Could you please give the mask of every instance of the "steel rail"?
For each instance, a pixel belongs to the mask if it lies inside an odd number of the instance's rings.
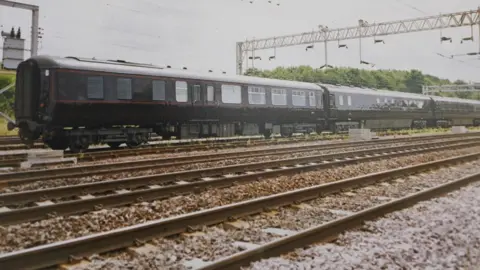
[[[228,219],[236,218],[261,212],[273,208],[314,199],[325,195],[348,189],[369,185],[377,182],[390,180],[399,177],[459,163],[480,159],[480,153],[475,153],[450,158],[366,175],[273,195],[177,216],[122,228],[114,230],[16,251],[0,255],[0,269],[35,269],[52,266],[69,262],[74,258],[82,258],[93,254],[106,252],[128,247],[158,237],[165,237],[185,232],[198,226],[218,224]],[[411,198],[429,198],[432,190],[447,192],[453,188],[480,180],[480,173],[458,181],[441,186],[426,192],[421,192],[409,197],[410,199],[396,200],[394,204],[386,204],[363,211],[356,214],[365,216],[373,212],[372,209],[382,209],[381,213],[405,207],[414,201]],[[312,242],[320,241],[326,234],[319,230],[309,236],[301,239]],[[328,228],[338,231],[346,227],[344,223],[329,222]],[[283,249],[277,249],[278,252],[283,252]],[[303,244],[300,240],[296,245]]]
[[[18,180],[11,183],[29,183],[44,180],[50,180],[68,177],[83,177],[93,175],[112,174],[118,172],[123,172],[156,169],[165,167],[176,166],[198,163],[218,161],[226,159],[238,158],[257,157],[271,155],[280,155],[298,153],[311,151],[339,149],[349,147],[359,147],[373,145],[381,145],[391,143],[401,143],[421,140],[412,140],[412,138],[403,138],[405,139],[359,142],[346,142],[338,143],[287,147],[283,148],[253,150],[240,152],[219,153],[211,154],[204,154],[188,156],[148,159],[135,161],[131,161],[70,167],[18,172],[0,174],[0,186],[6,185],[13,180]]]
[[[173,183],[180,181],[191,181],[197,179],[208,177],[216,177],[224,175],[233,174],[244,173],[248,171],[261,170],[301,164],[306,163],[325,161],[357,156],[358,157],[384,152],[402,150],[415,149],[419,147],[433,147],[445,145],[456,144],[460,142],[469,146],[476,145],[478,140],[474,138],[460,141],[445,141],[397,146],[349,151],[345,152],[326,154],[259,162],[201,169],[175,172],[133,177],[115,180],[111,180],[60,187],[20,192],[4,193],[0,195],[0,205],[14,205],[43,200],[74,196],[81,194],[91,194],[112,191],[119,189],[133,189],[141,187],[147,187],[153,185]],[[31,183],[30,179],[18,179],[9,181],[10,186]],[[214,183],[210,179],[209,183]]]
[[[42,143],[40,143],[36,142],[32,147],[29,147],[23,144],[14,142],[15,143],[6,143],[2,145],[0,143],[0,151],[17,150],[32,149],[36,149],[43,148],[46,146]]]
[[[261,163],[256,163],[209,169],[189,171],[153,176],[133,178],[113,181],[63,187],[46,190],[2,194],[0,200],[6,205],[21,201],[31,201],[31,198],[39,198],[43,200],[48,195],[52,198],[75,196],[80,199],[44,205],[13,209],[8,208],[0,213],[0,225],[9,225],[38,220],[51,217],[78,214],[108,208],[122,206],[137,202],[163,199],[178,195],[201,191],[206,189],[227,187],[250,182],[269,177],[289,175],[308,171],[352,164],[363,162],[412,154],[479,145],[480,142],[467,143],[442,146],[438,147],[439,143],[427,143],[427,144],[356,151],[312,157],[306,157]],[[210,180],[180,183],[162,187],[154,184],[175,182],[179,179],[196,179],[203,174],[216,175],[226,174],[239,171],[244,174]],[[149,180],[149,188],[141,190],[119,192],[111,195],[79,197],[83,194],[113,191],[119,188],[146,186],[145,182],[139,184],[138,179]],[[247,173],[252,170],[264,170],[259,172]],[[289,164],[291,167],[278,168]]]
[[[370,141],[363,143],[349,143],[327,144],[287,147],[286,148],[254,150],[239,152],[220,153],[210,154],[204,154],[188,156],[149,159],[134,161],[119,162],[106,164],[100,164],[50,169],[18,172],[0,174],[0,185],[5,184],[4,180],[23,179],[19,182],[32,182],[36,181],[57,179],[67,177],[80,177],[92,175],[110,174],[118,172],[123,172],[143,170],[156,169],[164,167],[175,166],[197,163],[223,160],[229,158],[237,158],[254,157],[270,155],[279,155],[291,153],[297,153],[315,150],[325,150],[355,146],[390,143],[391,142],[374,142]]]
[[[239,147],[245,147],[269,145],[273,145],[288,144],[302,142],[314,141],[317,139],[301,139],[297,138],[291,139],[282,139],[266,140],[257,138],[247,139],[246,138],[241,140],[221,141],[213,141],[201,142],[197,141],[191,142],[186,142],[167,144],[154,144],[146,145],[136,149],[127,149],[107,150],[104,148],[91,149],[89,152],[74,154],[66,152],[65,157],[76,157],[79,162],[100,160],[102,159],[115,158],[140,155],[169,153],[195,151],[199,151],[215,149],[223,149]],[[26,160],[27,155],[25,152],[20,154],[4,155],[0,157],[0,166],[18,166],[18,164]]]
[[[293,143],[314,141],[319,139],[311,138],[296,138],[289,140],[282,139],[268,140],[257,139],[253,138],[249,144],[247,139],[243,139],[246,141],[233,141],[226,143],[215,143],[215,141],[205,144],[198,142],[194,142],[190,144],[176,146],[177,143],[166,145],[161,145],[155,144],[144,146],[143,148],[133,149],[105,150],[103,149],[96,151],[93,148],[90,152],[78,154],[66,154],[65,157],[78,157],[78,162],[91,161],[112,158],[116,158],[130,156],[150,154],[157,154],[179,152],[210,150],[219,148],[219,149],[240,147],[259,146],[273,144],[289,144]],[[26,159],[27,154],[21,153],[23,154],[0,155],[0,166],[8,166],[15,167]],[[418,140],[421,138],[427,139],[432,138],[445,138],[462,137],[479,136],[480,132],[469,132],[471,133],[459,134],[446,134],[424,135],[405,138],[406,139]],[[392,140],[399,140],[397,139],[380,139],[380,141]],[[239,144],[241,145],[235,145],[235,143]]]
[[[453,191],[472,183],[480,180],[480,173],[476,173],[460,179],[431,188],[379,205],[357,212],[351,215],[328,222],[279,239],[249,250],[235,254],[197,269],[207,270],[222,269],[239,269],[243,266],[246,266],[255,261],[271,257],[279,256],[288,252],[314,244],[330,241],[345,231],[354,229],[363,226],[365,221],[373,220],[381,217],[389,213],[407,208],[419,202],[431,199]]]

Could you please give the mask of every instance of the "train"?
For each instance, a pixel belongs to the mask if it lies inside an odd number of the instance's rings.
[[[131,149],[147,143],[155,133],[164,139],[177,138],[226,137],[241,135],[263,135],[267,138],[277,132],[287,137],[297,132],[340,132],[351,128],[394,129],[433,127],[446,127],[454,125],[477,126],[480,122],[480,101],[348,86],[280,80],[238,75],[193,72],[186,69],[175,69],[119,60],[102,60],[86,58],[41,55],[32,57],[20,63],[17,69],[14,111],[16,120],[7,124],[9,130],[18,129],[18,134],[23,143],[28,144],[40,139],[52,149],[61,150],[69,149],[74,152],[83,152],[92,144],[107,144],[112,148],[117,148],[124,143]]]

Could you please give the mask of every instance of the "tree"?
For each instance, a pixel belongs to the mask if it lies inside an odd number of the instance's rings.
[[[405,81],[405,85],[407,86],[408,92],[417,93],[422,93],[422,86],[423,86],[425,82],[424,77],[421,71],[415,70],[411,70],[408,74]]]
[[[400,70],[379,70],[371,71],[352,68],[342,68],[316,69],[306,66],[301,66],[297,67],[278,67],[272,70],[248,69],[244,75],[250,76],[310,82],[328,84],[349,85],[361,87],[416,93],[422,93],[422,85],[432,85],[453,84],[449,80],[426,74],[418,70],[412,70],[408,71]],[[478,95],[473,95],[466,93],[448,93],[452,97],[472,98],[479,99]],[[453,83],[460,84],[465,84],[464,81],[457,80]]]
[[[5,113],[11,116],[13,115],[13,111],[12,107],[14,103],[15,90],[15,86],[14,88],[4,92],[0,96],[0,111]],[[15,80],[15,76],[13,75],[0,75],[0,89],[10,84]]]

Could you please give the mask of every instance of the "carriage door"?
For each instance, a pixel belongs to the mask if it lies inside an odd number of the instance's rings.
[[[203,137],[203,136],[206,132],[204,131],[208,130],[208,123],[206,126],[205,123],[201,120],[205,120],[205,116],[203,112],[204,108],[204,95],[202,92],[202,84],[198,83],[193,83],[192,82],[190,94],[191,92],[192,111],[192,115],[191,120],[194,120],[198,129],[199,135],[199,137]]]
[[[198,107],[203,105],[202,96],[202,89],[201,84],[197,83],[195,83],[191,85],[191,100],[192,104],[194,107]]]

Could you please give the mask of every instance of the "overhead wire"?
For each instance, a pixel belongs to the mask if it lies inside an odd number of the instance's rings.
[[[447,59],[456,61],[475,68],[480,68],[480,66],[473,65],[465,61],[459,59],[455,59],[453,54],[452,57],[449,57],[439,53],[437,53],[433,52],[437,55]],[[406,3],[402,0],[394,0],[394,1],[403,5],[411,9],[421,13],[425,15],[429,15],[426,12],[410,4]]]

